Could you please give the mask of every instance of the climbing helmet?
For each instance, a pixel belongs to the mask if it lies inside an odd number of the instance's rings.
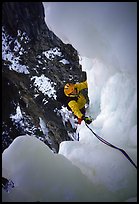
[[[69,96],[74,90],[74,84],[70,83],[67,83],[64,87],[64,92],[66,96]]]

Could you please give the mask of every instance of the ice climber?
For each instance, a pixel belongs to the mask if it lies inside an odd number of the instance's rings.
[[[85,105],[88,104],[89,104],[88,91],[88,87],[87,80],[84,81],[80,83],[74,83],[76,84],[71,83],[66,83],[64,87],[62,91],[61,89],[61,94],[57,95],[57,98],[58,100],[62,98],[63,105],[66,105],[68,109],[72,111],[75,117],[77,117],[78,121],[78,124],[82,124],[81,123],[84,119],[85,123],[89,124],[93,121],[92,120],[90,117],[86,117],[85,114]]]

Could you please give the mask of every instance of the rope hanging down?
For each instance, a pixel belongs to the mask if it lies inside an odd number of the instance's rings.
[[[108,142],[96,134],[85,122],[86,125],[91,131],[100,141],[109,146],[118,150],[122,152],[127,159],[133,164],[136,169],[137,169],[137,166],[128,155],[124,150],[117,147]]]

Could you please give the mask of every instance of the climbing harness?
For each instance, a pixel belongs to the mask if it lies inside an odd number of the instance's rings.
[[[85,122],[86,125],[90,130],[100,141],[109,146],[118,150],[122,152],[127,159],[133,164],[136,169],[137,169],[137,166],[128,155],[124,150],[117,147],[108,142],[96,134]]]

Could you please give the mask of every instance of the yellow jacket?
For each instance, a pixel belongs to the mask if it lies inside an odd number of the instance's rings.
[[[80,110],[84,107],[86,103],[86,99],[85,98],[81,92],[81,90],[86,89],[88,88],[87,79],[86,81],[76,84],[75,83],[75,88],[77,88],[77,90],[79,94],[78,93],[78,97],[77,101],[73,100],[71,100],[68,104],[68,105],[71,109],[74,114],[75,115],[79,118],[82,118],[83,115]]]

